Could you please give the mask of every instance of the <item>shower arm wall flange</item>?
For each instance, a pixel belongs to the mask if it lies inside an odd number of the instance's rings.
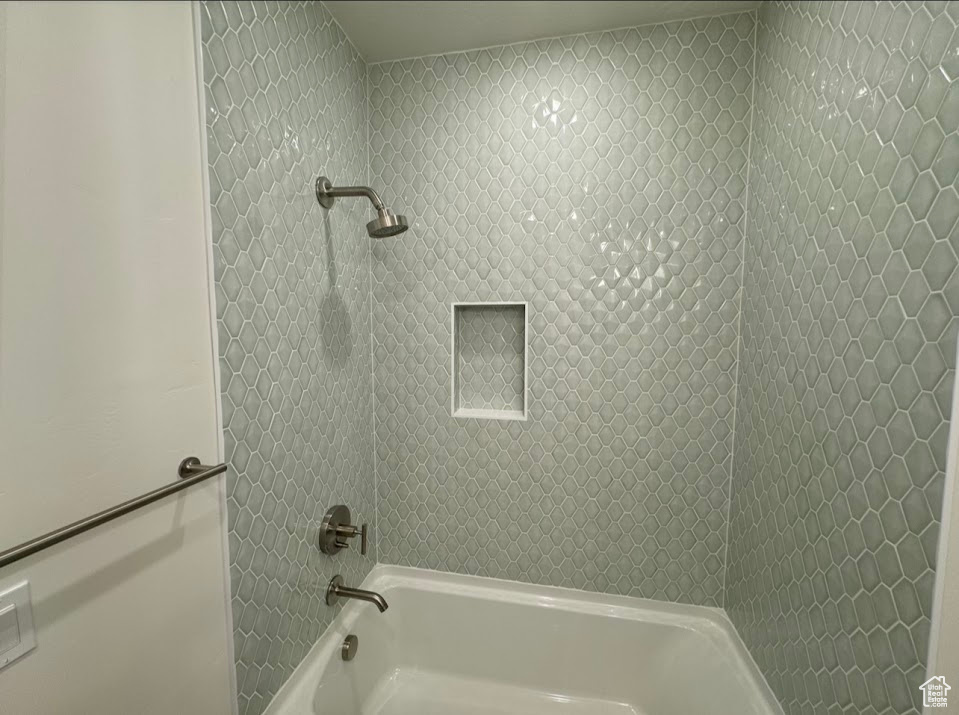
[[[366,197],[371,201],[377,211],[386,210],[386,205],[372,188],[364,186],[334,187],[329,179],[321,175],[316,181],[316,197],[321,206],[327,209],[331,209],[337,197]]]

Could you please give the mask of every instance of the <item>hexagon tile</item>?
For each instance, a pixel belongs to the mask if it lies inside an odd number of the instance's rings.
[[[829,713],[919,713],[927,650],[959,311],[957,172],[959,168],[959,2],[763,3],[758,15],[757,60],[746,238],[741,357],[725,607],[789,715]]]
[[[226,447],[231,468],[228,505],[235,647],[240,709],[244,715],[258,715],[331,621],[334,610],[326,607],[321,596],[335,569],[350,582],[360,582],[375,561],[350,549],[333,560],[320,554],[315,543],[318,525],[327,507],[340,501],[349,505],[358,518],[374,522],[370,273],[371,245],[364,229],[369,211],[362,201],[340,201],[330,213],[317,206],[312,182],[322,172],[343,183],[367,183],[368,166],[366,65],[320,3],[207,2],[202,5],[202,30],[207,106],[217,305]]]
[[[371,66],[371,173],[376,186],[414,221],[408,234],[374,243],[374,341],[377,469],[381,558],[385,562],[709,605],[721,605],[731,456],[754,19],[750,13],[580,36]],[[529,419],[526,423],[451,418],[450,305],[462,301],[529,301]]]

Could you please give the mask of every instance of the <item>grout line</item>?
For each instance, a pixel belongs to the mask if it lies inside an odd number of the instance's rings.
[[[370,333],[371,366],[371,392],[372,458],[373,514],[374,531],[373,536],[373,563],[375,567],[380,561],[381,524],[379,519],[377,454],[376,443],[376,433],[375,364],[375,309],[373,285],[373,256],[374,238],[369,238],[368,264],[369,268]],[[370,64],[363,59],[365,67],[365,90],[367,115],[366,120],[366,179],[369,186],[372,182],[371,161],[371,134],[372,114],[370,80]]]
[[[370,330],[371,362],[370,366],[371,382],[371,399],[372,451],[373,515],[372,522],[374,526],[372,542],[373,566],[379,564],[379,521],[377,471],[375,391],[375,361],[373,357],[374,343],[373,263],[372,251],[374,239],[369,238],[369,250],[367,254],[369,270]],[[370,147],[372,114],[370,84],[370,68],[374,63],[369,63],[358,47],[325,2],[319,3],[350,45],[364,66],[364,90],[367,114],[366,121],[366,184],[371,185],[371,164]]]
[[[741,399],[739,380],[742,368],[741,364],[743,339],[743,308],[745,292],[746,253],[749,212],[749,179],[752,147],[754,138],[755,110],[755,101],[757,74],[759,8],[753,12],[754,20],[753,47],[753,68],[751,80],[750,114],[747,149],[746,180],[744,204],[740,290],[738,317],[735,378],[733,408],[732,443],[730,459],[729,486],[726,515],[726,533],[724,544],[723,582],[720,601],[721,607],[726,611],[726,602],[729,565],[731,508],[733,496],[733,482],[735,465],[737,406]]]

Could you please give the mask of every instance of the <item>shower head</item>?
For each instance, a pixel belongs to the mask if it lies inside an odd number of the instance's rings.
[[[321,175],[316,182],[316,196],[320,205],[327,209],[331,209],[337,197],[365,197],[369,199],[377,211],[377,218],[367,223],[367,230],[370,238],[385,238],[394,236],[404,232],[410,227],[405,216],[396,214],[386,206],[377,194],[371,188],[363,186],[334,187],[328,178]]]
[[[367,223],[367,230],[370,237],[375,238],[385,238],[394,236],[405,232],[409,227],[405,216],[396,214],[388,208],[379,209],[377,218]]]

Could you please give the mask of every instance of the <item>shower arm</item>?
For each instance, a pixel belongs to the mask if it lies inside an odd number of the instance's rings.
[[[316,181],[315,188],[317,201],[323,208],[328,210],[332,208],[337,198],[346,197],[364,197],[370,200],[377,212],[377,217],[366,224],[367,232],[371,238],[379,239],[398,235],[408,230],[409,224],[405,216],[396,214],[388,208],[379,196],[372,188],[365,186],[357,186],[335,187],[327,177],[319,176]]]
[[[331,199],[346,197],[365,197],[369,199],[377,211],[386,210],[386,205],[372,188],[364,186],[335,187],[328,184],[328,179],[326,184],[320,184],[325,177],[320,177],[317,182],[316,192],[318,199],[322,195]],[[319,202],[325,206],[326,205],[322,200]]]

